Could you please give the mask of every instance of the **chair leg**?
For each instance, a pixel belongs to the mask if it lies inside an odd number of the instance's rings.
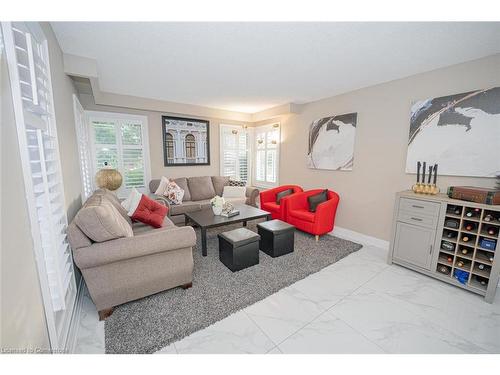
[[[188,289],[192,287],[193,283],[192,285],[192,282],[184,284],[181,286],[183,289]]]
[[[318,242],[319,240],[319,235],[315,235],[315,241]]]
[[[99,321],[105,320],[107,318],[112,315],[114,308],[112,307],[110,308],[98,311],[99,319]]]

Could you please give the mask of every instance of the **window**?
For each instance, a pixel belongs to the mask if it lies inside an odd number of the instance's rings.
[[[220,164],[221,175],[230,177],[235,180],[245,181],[249,184],[250,173],[249,152],[250,138],[249,131],[241,126],[225,125],[220,124],[220,133],[221,137],[220,141],[221,147]]]
[[[19,146],[24,177],[24,186],[29,213],[32,238],[51,346],[60,349],[65,347],[71,318],[76,301],[76,286],[71,252],[66,237],[67,220],[56,125],[47,42],[39,23],[2,22],[2,30],[9,71]]]
[[[194,163],[195,162],[196,154],[196,143],[194,135],[191,134],[187,134],[185,138],[185,145],[186,157],[190,163]]]
[[[97,171],[107,166],[118,169],[123,177],[123,182],[122,186],[118,191],[118,196],[126,196],[131,188],[135,188],[145,193],[147,184],[150,178],[150,174],[147,129],[147,117],[122,114],[95,112],[87,112],[93,153],[93,171],[92,176],[94,177]]]
[[[81,198],[83,203],[89,198],[93,191],[92,177],[91,154],[89,137],[87,129],[87,122],[84,110],[75,94],[73,94],[73,104],[78,151],[80,163],[80,171],[82,183],[82,193]]]
[[[167,133],[166,136],[166,143],[167,157],[170,163],[173,163],[174,155],[174,141],[173,136],[171,133]]]
[[[258,186],[269,187],[276,186],[278,183],[279,159],[280,127],[278,123],[274,124],[261,126],[255,128],[254,165],[254,184]]]

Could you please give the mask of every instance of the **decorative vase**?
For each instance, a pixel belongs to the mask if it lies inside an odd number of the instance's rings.
[[[107,162],[104,163],[104,168],[98,171],[95,178],[96,184],[99,188],[104,188],[113,191],[118,190],[122,184],[122,176],[118,170],[109,167]]]
[[[221,215],[223,207],[221,206],[212,206],[212,208],[214,215],[218,216]]]

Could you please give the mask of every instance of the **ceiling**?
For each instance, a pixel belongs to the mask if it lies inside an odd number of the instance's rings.
[[[500,53],[500,23],[350,23],[217,23],[63,22],[52,25],[63,52],[97,60],[100,87],[102,91],[243,112],[252,113],[286,103],[304,103],[446,66],[494,54]]]

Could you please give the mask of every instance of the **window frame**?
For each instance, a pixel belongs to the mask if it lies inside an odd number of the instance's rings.
[[[224,124],[220,123],[219,126],[219,148],[220,152],[219,173],[221,176],[225,176],[224,173],[224,129],[228,129],[247,132],[247,178],[246,182],[247,186],[251,186],[253,177],[252,169],[253,163],[252,148],[253,138],[252,133],[252,129],[244,125]],[[236,170],[239,174],[239,160],[237,157],[236,162]],[[236,149],[237,153],[240,149]],[[241,179],[241,175],[237,178]]]
[[[115,122],[116,145],[118,164],[117,168],[122,175],[123,179],[122,186],[115,192],[119,197],[123,198],[127,196],[131,189],[125,187],[125,179],[123,163],[123,149],[143,149],[144,173],[144,188],[137,188],[137,190],[144,193],[148,193],[148,185],[151,179],[150,149],[148,129],[148,121],[147,116],[122,113],[95,111],[85,111],[87,120],[87,129],[89,136],[91,153],[92,179],[93,186],[96,187],[95,178],[98,168],[96,158],[97,149],[95,139],[95,134],[92,128],[93,121],[111,122]],[[116,127],[119,127],[122,123],[128,121],[136,121],[141,123],[142,146],[128,145],[124,145],[122,141],[122,136],[120,131],[116,131]]]
[[[254,167],[253,170],[252,178],[254,186],[264,188],[271,188],[279,186],[280,157],[281,131],[281,125],[279,121],[253,127],[252,158]],[[265,168],[264,172],[265,180],[259,180],[257,177],[257,155],[259,150],[258,148],[257,141],[258,135],[264,133],[264,142]],[[276,182],[267,182],[267,152],[270,150],[276,150],[276,168],[275,172],[276,176]],[[266,140],[269,132],[277,128],[278,136],[276,148],[268,148]]]

